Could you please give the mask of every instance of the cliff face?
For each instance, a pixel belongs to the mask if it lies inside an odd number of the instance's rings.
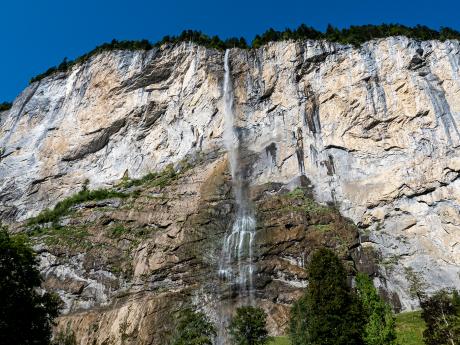
[[[301,267],[311,243],[348,248],[342,256],[375,276],[375,282],[405,309],[416,305],[409,297],[405,270],[410,267],[424,276],[431,290],[460,284],[460,42],[419,42],[404,38],[390,38],[367,43],[359,49],[316,41],[274,43],[252,51],[230,50],[230,60],[241,152],[258,222],[258,287],[260,303],[272,311],[271,328],[275,334],[283,328],[287,307],[306,281]],[[93,340],[87,331],[102,312],[98,330],[105,327],[105,338],[97,339],[98,345],[112,336],[115,342],[121,339],[113,320],[133,337],[148,343],[158,329],[153,327],[166,307],[180,306],[186,296],[211,311],[217,297],[210,292],[218,281],[207,284],[194,274],[213,276],[222,238],[234,210],[223,141],[223,53],[189,44],[143,52],[118,51],[97,55],[68,73],[54,75],[29,86],[0,117],[0,210],[2,219],[10,223],[22,221],[83,188],[88,181],[89,188],[109,187],[125,178],[139,178],[152,171],[163,171],[171,162],[177,171],[187,170],[169,186],[143,188],[136,197],[80,207],[77,214],[60,222],[74,230],[84,227],[93,245],[97,238],[114,252],[80,246],[73,248],[64,242],[37,240],[49,288],[57,289],[67,302],[67,320],[78,326],[86,344]],[[343,216],[350,218],[360,230],[360,244],[356,243],[356,230],[332,212],[326,218],[307,216],[312,208],[299,207],[308,214],[273,217],[266,216],[284,209],[284,194],[300,185],[320,203],[334,203]],[[117,238],[116,224],[122,223],[125,235]],[[372,252],[376,262],[366,265],[366,252]],[[117,264],[103,257],[113,258],[126,252]],[[314,234],[319,228],[324,236],[316,243]],[[329,224],[335,235],[331,237],[323,226]],[[137,235],[137,229],[148,229],[147,234]],[[131,298],[116,297],[123,291]],[[267,229],[277,230],[265,237]],[[166,306],[164,294],[172,301]]]

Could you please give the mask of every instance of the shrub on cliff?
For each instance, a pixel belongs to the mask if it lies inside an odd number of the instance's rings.
[[[378,294],[370,278],[366,274],[358,273],[356,280],[356,284],[359,300],[361,301],[365,314],[367,322],[364,329],[364,340],[367,345],[397,345],[396,338],[396,328],[395,319],[391,308]]]
[[[460,345],[460,298],[457,291],[451,292],[444,290],[436,292],[433,296],[428,297],[421,301],[422,313],[422,317],[426,324],[426,328],[423,334],[424,341],[426,345]]]
[[[237,308],[236,314],[232,319],[229,328],[229,332],[233,345],[266,345],[272,339],[268,336],[268,332],[266,328],[266,314],[263,309],[257,307],[247,306]]]
[[[4,102],[0,103],[0,111],[5,111],[11,109],[12,105],[12,103],[8,102]]]
[[[53,209],[47,209],[43,211],[35,217],[29,219],[28,224],[29,225],[41,224],[51,222],[56,222],[60,217],[65,215],[69,213],[72,206],[88,201],[95,201],[102,200],[110,198],[124,198],[129,195],[109,189],[105,189],[89,190],[84,187],[84,189],[77,193],[57,203]]]
[[[26,345],[30,344],[39,345],[48,345],[50,341],[53,321],[58,314],[60,300],[55,296],[38,290],[41,283],[41,277],[37,267],[38,264],[34,253],[23,237],[9,235],[5,228],[0,228],[0,235],[0,344],[5,345]]]
[[[351,344],[358,345],[364,344],[362,336],[364,331],[365,317],[361,304],[355,295],[348,286],[346,272],[339,258],[330,250],[323,248],[314,253],[307,268],[309,283],[304,294],[293,306],[291,310],[290,333],[292,345],[347,345]]]
[[[176,329],[176,333],[171,344],[174,345],[212,345],[213,338],[216,336],[216,331],[214,325],[209,320],[204,313],[198,312],[188,308],[181,312],[178,325]]]

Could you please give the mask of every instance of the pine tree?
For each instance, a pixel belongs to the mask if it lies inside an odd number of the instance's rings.
[[[396,340],[395,319],[390,306],[382,300],[374,286],[371,279],[366,274],[359,273],[357,276],[356,281],[358,296],[363,306],[367,322],[364,329],[364,340],[367,345],[397,345]]]
[[[51,330],[54,318],[58,316],[59,305],[60,301],[57,297],[48,293],[41,293],[37,290],[40,286],[42,280],[37,267],[37,262],[34,252],[23,237],[9,235],[6,229],[0,226],[0,341],[2,345],[48,345],[51,337]]]
[[[180,316],[178,325],[176,330],[176,334],[172,342],[172,345],[212,345],[212,340],[216,335],[216,331],[214,326],[208,319],[204,313],[195,311],[189,308],[183,310]]]
[[[307,269],[309,282],[304,295],[293,307],[291,313],[290,333],[292,345],[359,345],[364,344],[362,337],[365,321],[361,305],[347,284],[347,276],[344,268],[338,257],[330,250],[324,248],[315,252],[312,257]]]
[[[236,314],[231,321],[228,329],[234,345],[266,345],[270,340],[266,327],[266,314],[263,309],[250,306],[245,306],[237,309]]]

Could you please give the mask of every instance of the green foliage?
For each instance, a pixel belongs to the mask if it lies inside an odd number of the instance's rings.
[[[298,28],[293,30],[288,28],[282,31],[278,31],[271,28],[258,36],[257,34],[249,46],[243,37],[237,38],[233,37],[223,40],[217,36],[208,36],[200,31],[192,30],[184,30],[179,36],[164,36],[161,40],[154,44],[146,40],[131,40],[119,41],[114,39],[109,43],[105,43],[72,61],[66,58],[57,66],[52,67],[31,79],[30,83],[36,82],[57,72],[66,72],[75,65],[88,61],[92,57],[104,51],[123,50],[147,50],[167,44],[178,44],[184,42],[191,42],[209,48],[224,50],[230,48],[238,48],[243,49],[258,48],[270,42],[293,40],[297,41],[310,39],[315,40],[323,40],[358,46],[372,39],[383,38],[393,36],[404,36],[420,40],[430,40],[435,39],[443,41],[449,39],[460,39],[460,32],[443,26],[439,32],[422,25],[411,27],[398,24],[365,25],[353,26],[340,30],[329,24],[324,33],[302,23]]]
[[[366,275],[362,273],[359,273],[356,278],[356,282],[358,297],[363,307],[367,321],[366,325],[365,325],[363,338],[367,345],[396,345],[396,339],[395,320],[390,306],[381,299],[370,278]]]
[[[426,324],[426,328],[423,334],[424,341],[426,345],[460,345],[460,305],[457,291],[454,294],[446,290],[440,290],[432,296],[421,301],[422,313],[422,317]]]
[[[346,272],[339,258],[330,250],[323,248],[313,254],[307,269],[309,279],[309,283],[304,294],[293,306],[291,310],[290,337],[293,345],[347,345],[352,344],[357,345],[364,344],[362,336],[364,330],[365,320],[361,304],[348,286]]]
[[[192,42],[205,47],[212,48],[220,50],[224,50],[228,48],[238,48],[245,49],[249,48],[244,38],[230,38],[225,40],[221,40],[218,36],[214,36],[210,37],[200,31],[192,30],[185,30],[178,36],[166,36],[161,40],[154,45],[159,46],[166,44],[177,44],[183,42]]]
[[[6,111],[10,109],[11,109],[12,105],[12,103],[10,102],[4,102],[0,103],[0,112],[2,111]]]
[[[244,38],[230,38],[226,40],[222,40],[217,36],[210,37],[199,31],[191,30],[184,30],[179,36],[166,36],[161,40],[154,44],[153,44],[147,40],[129,40],[119,41],[114,39],[109,43],[105,43],[97,47],[91,51],[83,55],[72,61],[69,61],[66,57],[57,67],[55,66],[50,68],[46,71],[34,77],[30,81],[30,83],[36,82],[57,72],[65,72],[72,68],[73,66],[87,61],[92,57],[102,52],[118,50],[131,50],[129,51],[149,50],[156,46],[158,47],[164,44],[177,44],[183,42],[192,42],[205,47],[222,50],[235,47],[244,49],[249,48]]]
[[[28,225],[42,224],[50,222],[55,222],[61,217],[69,213],[71,207],[80,203],[88,201],[93,201],[102,200],[110,198],[124,198],[129,195],[123,193],[108,189],[89,190],[85,188],[78,193],[59,202],[56,205],[53,209],[49,209],[45,210],[35,217],[30,219],[28,222]]]
[[[244,306],[236,309],[236,314],[232,319],[228,328],[233,344],[238,345],[266,345],[271,339],[268,335],[266,327],[266,314],[264,310],[258,307]]]
[[[333,208],[325,206],[319,204],[310,196],[309,196],[307,192],[301,188],[297,188],[292,191],[286,194],[285,197],[291,199],[295,199],[301,202],[295,202],[288,206],[288,209],[291,210],[305,212],[309,213],[322,214],[334,212]]]
[[[117,225],[111,229],[111,236],[117,238],[115,237],[119,237],[129,231],[121,224],[119,224]]]
[[[401,313],[396,315],[396,323],[397,343],[401,345],[423,345],[423,337],[422,335],[425,328],[425,324],[421,316],[421,311],[416,311],[414,312],[407,312]]]
[[[105,51],[122,50],[129,50],[133,51],[140,50],[149,50],[154,46],[147,40],[129,40],[119,41],[114,39],[109,43],[105,43],[97,47],[91,51],[83,55],[72,61],[70,61],[66,58],[56,67],[52,67],[43,73],[36,76],[31,79],[30,82],[31,83],[39,81],[44,78],[57,72],[66,72],[75,65],[88,61],[92,57],[96,55]]]
[[[251,44],[254,49],[270,42],[289,40],[304,40],[308,39],[317,40],[324,40],[357,46],[361,45],[369,40],[394,36],[404,36],[420,40],[433,40],[460,39],[460,32],[449,28],[443,28],[439,31],[434,30],[422,25],[418,25],[414,27],[410,27],[398,24],[365,25],[353,26],[341,30],[329,24],[324,33],[303,24],[294,30],[286,29],[283,31],[277,31],[271,28],[261,35],[257,35]]]
[[[126,180],[122,181],[121,186],[128,188],[134,186],[138,186],[145,185],[151,187],[157,186],[164,187],[171,184],[175,180],[179,177],[180,173],[176,172],[176,171],[171,163],[162,171],[158,173],[153,172],[146,175],[139,179],[134,179]],[[180,172],[182,172],[186,169],[184,169]]]
[[[185,309],[181,314],[174,338],[171,345],[212,345],[212,340],[216,335],[216,331],[214,326],[208,319],[204,313],[198,312],[191,309]]]
[[[34,253],[24,237],[18,236],[10,236],[5,228],[0,228],[0,337],[2,345],[26,345],[30,344],[39,345],[45,345],[49,344],[53,319],[58,316],[60,302],[57,296],[47,293],[41,293],[37,291],[41,283],[41,278],[37,266],[38,264]]]

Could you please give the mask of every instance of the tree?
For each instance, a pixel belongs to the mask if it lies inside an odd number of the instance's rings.
[[[291,312],[290,332],[292,345],[347,345],[351,344],[358,345],[364,344],[362,337],[365,321],[361,305],[347,284],[347,277],[346,272],[339,258],[330,250],[323,248],[314,253],[307,268],[308,278],[308,285],[304,294],[293,306]]]
[[[426,345],[460,345],[460,305],[457,291],[451,293],[446,290],[440,290],[432,296],[428,297],[421,301],[422,313],[422,317],[426,324],[426,328],[423,334],[424,341]]]
[[[229,326],[229,333],[234,345],[266,345],[271,339],[268,335],[266,327],[266,314],[263,309],[256,307],[248,306],[244,306],[236,309],[236,314],[232,319]]]
[[[52,294],[38,292],[42,280],[37,267],[37,262],[34,252],[22,236],[10,236],[5,228],[1,227],[0,232],[0,337],[2,345],[26,345],[30,344],[39,345],[48,345],[51,337],[53,320],[57,317],[60,303],[59,299]]]
[[[426,294],[425,290],[427,289],[427,284],[421,275],[417,272],[411,267],[405,267],[405,277],[409,284],[409,294],[411,298],[417,298],[420,303],[426,298]]]
[[[8,102],[3,102],[1,103],[0,104],[0,112],[3,111],[5,111],[11,109],[12,105],[12,103]]]
[[[195,311],[187,307],[181,314],[175,336],[171,345],[212,345],[212,340],[216,335],[216,331],[214,326],[208,319],[204,313]]]
[[[365,274],[359,273],[356,278],[356,282],[358,295],[364,310],[367,321],[364,330],[364,340],[367,345],[397,345],[396,340],[395,319],[390,306],[382,300],[374,286],[371,279]]]

